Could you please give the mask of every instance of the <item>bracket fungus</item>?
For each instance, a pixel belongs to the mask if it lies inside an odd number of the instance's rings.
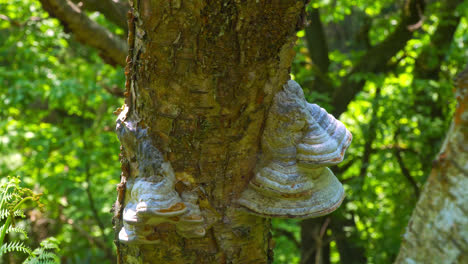
[[[181,196],[183,200],[187,206],[188,212],[181,216],[178,220],[178,224],[176,225],[177,231],[181,236],[192,238],[202,237],[206,234],[205,226],[205,222],[199,207],[196,203],[198,199],[198,195],[194,192],[183,192]]]
[[[330,213],[338,208],[344,198],[344,191],[342,185],[327,166],[337,164],[343,160],[344,152],[351,143],[352,135],[343,124],[317,105],[307,103],[301,88],[295,81],[289,80],[283,87],[283,89],[276,94],[267,119],[261,142],[261,156],[255,174],[237,202],[252,213],[266,217],[295,218],[309,218],[321,216]]]
[[[123,212],[123,227],[119,233],[119,240],[124,243],[146,244],[159,243],[161,230],[168,230],[167,224],[173,225],[175,230],[182,236],[189,238],[201,237],[205,235],[205,221],[197,204],[198,196],[192,193],[184,192],[181,197],[175,189],[176,178],[170,162],[165,161],[161,153],[152,143],[147,130],[140,128],[132,118],[127,118],[128,108],[125,107],[118,117],[116,130],[126,156],[130,160],[131,174],[127,180],[126,191],[126,202]]]

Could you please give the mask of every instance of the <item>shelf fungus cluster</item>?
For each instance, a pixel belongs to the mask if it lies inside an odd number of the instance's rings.
[[[327,166],[337,164],[343,160],[344,153],[351,142],[352,136],[342,123],[317,105],[307,103],[301,88],[295,81],[291,80],[284,85],[282,90],[276,94],[268,116],[262,138],[262,151],[260,160],[257,166],[255,175],[241,195],[238,202],[252,213],[266,217],[301,218],[309,218],[321,216],[330,213],[339,207],[344,197],[344,191],[342,185]]]
[[[153,146],[147,130],[139,127],[137,123],[126,117],[128,108],[119,115],[117,122],[117,134],[122,144],[125,155],[130,161],[130,176],[127,180],[125,206],[123,210],[123,227],[119,234],[119,240],[124,243],[145,244],[159,243],[169,230],[175,229],[178,234],[184,237],[190,238],[203,237],[205,233],[205,222],[197,203],[198,197],[196,192],[186,191],[179,194],[175,189],[176,178],[170,163],[164,160],[163,156],[157,148]]]

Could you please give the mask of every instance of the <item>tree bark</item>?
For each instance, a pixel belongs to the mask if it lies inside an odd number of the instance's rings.
[[[248,214],[238,208],[235,201],[252,177],[257,160],[262,129],[273,96],[289,78],[289,70],[294,54],[295,32],[302,24],[304,2],[292,0],[278,1],[195,1],[135,0],[129,22],[129,55],[127,68],[126,115],[122,120],[135,125],[135,131],[145,131],[155,152],[160,152],[163,162],[169,163],[176,177],[175,189],[179,194],[189,192],[197,195],[195,206],[199,207],[204,220],[206,233],[200,238],[188,238],[177,233],[173,225],[164,223],[156,226],[150,236],[157,237],[158,244],[124,244],[117,241],[119,263],[268,263],[272,261],[270,226],[270,220]],[[123,143],[121,160],[123,169],[115,218],[116,238],[122,227],[122,208],[129,205],[129,197],[134,194],[126,190],[127,185],[141,175],[147,161],[142,158],[133,158],[128,146]],[[145,144],[140,136],[136,145]]]
[[[434,163],[432,171],[410,220],[399,254],[395,263],[468,263],[468,257],[468,213],[468,110],[468,67],[459,77],[457,81],[458,89],[456,93],[458,104],[451,126],[441,150]]]

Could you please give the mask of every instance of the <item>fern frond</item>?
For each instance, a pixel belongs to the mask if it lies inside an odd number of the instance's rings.
[[[59,241],[54,237],[50,237],[44,240],[40,243],[41,248],[47,249],[50,250],[58,250],[59,248]]]
[[[50,264],[59,264],[60,260],[59,256],[55,253],[55,250],[58,249],[58,245],[55,243],[58,243],[55,238],[49,238],[42,242],[41,243],[41,247],[35,249],[29,257],[25,260],[23,264],[41,264],[45,263]],[[45,246],[49,247],[50,245],[52,249],[48,249],[48,251],[47,252]]]
[[[58,258],[56,259],[38,260],[40,259],[34,258],[33,259],[23,262],[23,264],[58,264],[60,263]]]
[[[16,210],[13,214],[14,216],[24,218],[26,217],[23,210],[20,209]]]
[[[54,264],[59,263],[59,258],[55,253],[49,252],[44,252],[44,253],[38,256],[32,256],[27,259],[24,263],[24,264],[49,263]]]
[[[45,252],[38,256],[38,259],[43,260],[51,260],[49,259],[53,260],[58,258],[58,257],[55,253],[51,252]]]
[[[60,259],[58,255],[54,252],[59,249],[58,245],[59,243],[57,239],[53,237],[51,237],[44,240],[40,243],[40,247],[36,248],[25,261],[23,264],[58,264],[60,263]]]
[[[23,252],[29,255],[33,252],[31,250],[29,247],[25,246],[23,242],[21,241],[12,241],[14,242],[7,243],[3,245],[0,249],[0,256],[1,256],[6,253],[15,251],[16,252]]]
[[[26,230],[22,229],[24,228],[10,226],[6,231],[7,235],[9,233],[15,232],[13,233],[20,233],[24,235],[26,239],[28,238]]]
[[[12,202],[13,198],[17,198],[17,194],[14,192],[10,193],[5,193],[2,198],[1,202],[3,203],[1,204],[7,204]]]
[[[1,209],[0,212],[0,221],[6,219],[9,215],[9,210],[5,209]]]
[[[8,209],[3,209],[1,210],[0,211],[0,221],[6,219],[10,214],[10,210]],[[18,217],[24,218],[26,217],[23,210],[19,209],[14,212],[13,211],[13,216]]]

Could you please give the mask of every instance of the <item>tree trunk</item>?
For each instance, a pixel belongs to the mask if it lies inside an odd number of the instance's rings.
[[[438,157],[433,163],[433,169],[414,211],[406,231],[399,254],[395,263],[468,263],[468,161],[468,67],[459,77],[457,81],[458,89],[456,93],[458,104],[452,124]]]
[[[199,1],[133,0],[133,12],[129,16],[129,56],[126,70],[127,78],[126,105],[119,117],[118,134],[123,146],[121,157],[122,167],[122,180],[116,205],[115,226],[119,263],[270,263],[272,258],[271,249],[270,220],[244,213],[234,202],[251,179],[257,161],[262,131],[269,107],[275,94],[289,78],[289,68],[294,56],[295,31],[301,26],[305,2],[292,0],[278,1]],[[127,227],[125,232],[121,231],[124,222],[121,217],[131,215],[133,194],[143,177],[147,183],[139,192],[144,193],[148,186],[175,187],[157,199],[158,204],[168,197],[180,197],[195,214],[190,215],[186,225],[177,227],[169,221],[178,222],[182,216],[177,213],[186,210],[184,203],[175,203],[170,209],[157,211],[161,215],[166,215],[169,222],[157,222],[156,228],[145,226],[143,235]],[[159,177],[166,174],[168,180],[161,186],[151,180]],[[119,230],[122,237],[129,243],[119,242]],[[131,243],[136,239],[146,243]],[[172,174],[175,180],[170,182]]]

